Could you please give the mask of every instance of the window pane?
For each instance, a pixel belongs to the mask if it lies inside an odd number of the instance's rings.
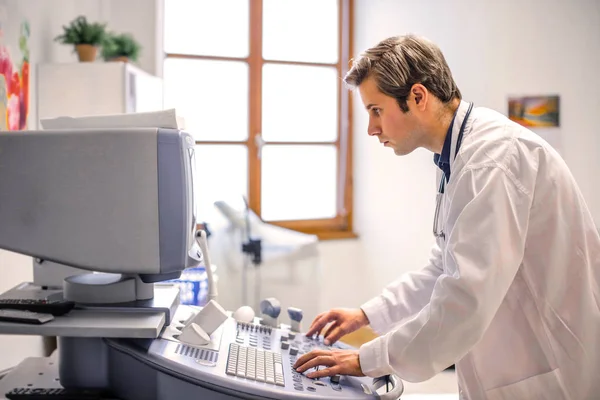
[[[277,60],[330,63],[338,63],[338,0],[263,0],[263,55],[265,59]]]
[[[331,218],[336,217],[337,169],[337,148],[332,145],[286,145],[266,145],[262,150],[262,173],[261,212],[263,219],[271,221],[284,220]]]
[[[185,118],[186,130],[195,136],[196,140],[208,141],[212,140],[223,141],[242,141],[247,139],[248,133],[248,65],[244,62],[179,59],[167,58],[164,65],[164,105],[166,109],[175,108],[178,114]]]
[[[262,117],[262,138],[267,141],[335,141],[337,137],[338,95],[338,77],[337,70],[332,67],[323,67],[271,64],[265,64],[263,68],[263,81],[262,94],[263,98]]]
[[[249,0],[165,0],[165,25],[164,48],[167,53],[236,57],[247,57],[249,52]]]
[[[237,204],[243,196],[247,197],[248,187],[248,154],[246,146],[240,145],[218,145],[202,144],[195,147],[196,166],[196,178],[195,193],[196,197],[198,222],[204,222],[215,223],[223,220],[222,214],[214,207],[214,201],[223,200]]]

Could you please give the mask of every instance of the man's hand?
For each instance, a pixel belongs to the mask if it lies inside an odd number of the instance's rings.
[[[345,335],[355,331],[360,328],[369,324],[368,318],[360,308],[356,309],[333,309],[327,312],[318,315],[313,322],[306,334],[307,337],[313,336],[315,333],[319,334],[328,323],[333,322],[323,333],[324,341],[325,345],[331,345]]]
[[[362,372],[359,359],[359,354],[358,350],[314,350],[301,356],[293,366],[297,372],[301,373],[311,368],[321,366],[327,367],[305,375],[310,379],[338,375],[365,376]]]

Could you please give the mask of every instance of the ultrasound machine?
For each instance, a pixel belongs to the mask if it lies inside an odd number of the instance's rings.
[[[41,282],[25,282],[0,295],[0,334],[57,337],[57,350],[48,357],[28,358],[0,378],[0,399],[120,399],[124,400],[243,399],[399,399],[403,389],[401,380],[393,375],[376,378],[341,376],[311,379],[291,368],[298,356],[317,348],[351,348],[342,343],[325,346],[321,337],[307,337],[301,332],[302,310],[269,297],[261,301],[259,311],[246,306],[227,311],[219,305],[215,284],[209,285],[209,301],[202,307],[180,305],[178,287],[167,282],[180,276],[183,270],[210,264],[205,232],[197,229],[195,197],[200,191],[194,187],[195,173],[215,173],[219,171],[195,171],[194,140],[190,134],[177,129],[149,128],[89,128],[0,133],[0,248],[33,257],[43,269],[60,265],[90,272],[66,276],[60,285]],[[211,283],[213,269],[205,268]]]

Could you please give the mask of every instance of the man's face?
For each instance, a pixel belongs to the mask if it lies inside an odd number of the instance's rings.
[[[369,115],[368,135],[376,137],[384,146],[392,148],[396,155],[405,155],[410,153],[418,147],[419,129],[419,125],[418,120],[411,110],[411,100],[408,101],[409,111],[405,113],[400,108],[396,100],[392,97],[385,95],[379,90],[373,77],[368,77],[359,85],[358,89],[363,103]]]

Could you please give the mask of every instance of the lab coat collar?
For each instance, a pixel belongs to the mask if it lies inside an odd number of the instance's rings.
[[[451,145],[452,137],[452,132],[453,128],[454,120],[456,116],[456,110],[453,116],[453,118],[448,128],[441,153],[434,154],[434,162],[438,167],[445,175],[446,181],[447,183],[451,175],[450,166]]]
[[[456,147],[458,139],[460,128],[462,124],[469,107],[469,103],[463,100],[462,99],[455,114],[452,126],[451,141],[450,164],[450,170],[452,171],[455,161]],[[463,138],[461,148],[464,143],[465,137],[470,131],[472,124],[472,112],[469,119],[465,125],[465,129],[463,134]]]

